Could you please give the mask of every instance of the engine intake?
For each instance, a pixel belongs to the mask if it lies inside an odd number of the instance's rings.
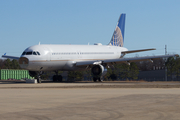
[[[100,65],[94,65],[91,70],[92,76],[97,78],[103,76],[107,73],[107,69],[102,65],[98,64]]]

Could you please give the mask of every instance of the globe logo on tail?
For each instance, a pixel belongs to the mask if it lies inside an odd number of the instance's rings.
[[[116,46],[123,47],[124,43],[124,37],[125,23],[125,14],[121,14],[116,27],[114,31],[113,35],[109,44],[109,45],[114,46]]]
[[[110,43],[112,46],[116,46],[123,47],[123,38],[120,28],[117,26],[115,30]]]

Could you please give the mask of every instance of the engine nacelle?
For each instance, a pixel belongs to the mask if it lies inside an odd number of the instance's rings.
[[[107,73],[107,69],[102,65],[98,64],[100,65],[94,65],[91,70],[91,72],[92,76],[96,78],[100,78],[100,77],[105,75]]]

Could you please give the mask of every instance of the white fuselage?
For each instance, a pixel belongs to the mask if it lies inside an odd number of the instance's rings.
[[[101,60],[110,59],[116,59],[120,58],[122,50],[123,51],[127,51],[127,49],[123,47],[119,47],[106,45],[36,45],[28,48],[23,52],[25,53],[20,56],[28,59],[28,65],[24,66],[23,64],[20,64],[22,68],[32,71],[43,71],[62,70],[73,70],[77,69],[74,65],[76,62],[81,61]],[[39,56],[37,53],[38,51],[40,54]],[[29,53],[31,54],[26,54]],[[32,51],[32,55],[31,53]],[[34,51],[34,55],[33,53]]]

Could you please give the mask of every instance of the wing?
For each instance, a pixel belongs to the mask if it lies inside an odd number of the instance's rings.
[[[18,60],[20,57],[11,56],[3,55],[1,56],[4,58],[14,59]]]
[[[180,55],[174,54],[172,55],[167,55],[153,56],[139,57],[127,58],[113,59],[102,60],[90,61],[80,61],[75,63],[76,66],[83,66],[87,65],[102,64],[107,64],[122,63],[127,63],[141,61],[145,61],[149,60],[152,61],[156,59],[163,58],[165,58],[178,56]]]

